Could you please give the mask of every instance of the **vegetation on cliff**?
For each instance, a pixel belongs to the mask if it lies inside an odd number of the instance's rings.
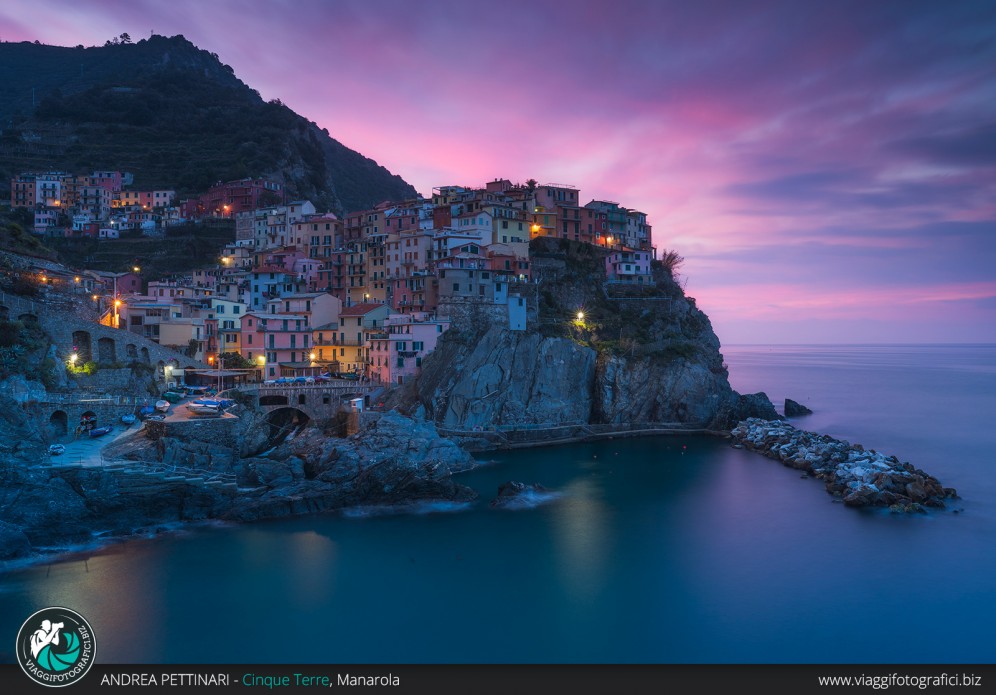
[[[5,77],[0,89],[0,180],[29,170],[58,169],[83,172],[101,168],[134,172],[136,189],[169,188],[184,194],[201,192],[216,182],[254,176],[270,176],[285,183],[289,198],[310,198],[318,208],[338,212],[368,208],[383,200],[413,197],[416,191],[401,178],[330,137],[327,132],[276,100],[267,101],[236,77],[232,68],[220,62],[218,56],[197,48],[182,36],[166,37],[156,35],[136,43],[74,48],[39,45],[26,42],[0,44],[0,66]]]

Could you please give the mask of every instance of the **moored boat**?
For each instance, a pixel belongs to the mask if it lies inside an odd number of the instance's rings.
[[[126,414],[122,415],[120,419],[123,424],[129,425],[133,424],[136,420],[136,416],[133,414]]]
[[[89,437],[92,438],[103,436],[113,431],[113,426],[109,425],[102,427],[93,429],[89,431]]]
[[[155,410],[162,412],[167,412],[169,409],[171,404],[166,400],[158,400],[155,405]]]
[[[199,415],[217,415],[221,413],[221,409],[217,404],[213,404],[200,402],[195,402],[187,404],[188,411]]]

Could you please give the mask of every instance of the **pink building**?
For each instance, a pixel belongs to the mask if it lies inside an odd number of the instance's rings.
[[[99,186],[112,193],[120,191],[122,187],[122,174],[118,171],[94,171],[89,178],[90,185]]]
[[[652,280],[650,271],[651,253],[647,251],[618,250],[611,253],[605,258],[605,263],[607,278],[611,282],[650,284]]]
[[[384,323],[384,332],[371,335],[369,340],[368,363],[368,372],[371,379],[382,383],[401,384],[417,375],[420,371],[424,357],[432,352],[435,348],[440,336],[449,328],[449,321],[445,319],[435,319],[424,313],[401,315],[395,314],[388,317]]]
[[[263,313],[252,312],[241,316],[241,329],[242,341],[240,350],[243,357],[257,365],[263,365],[266,379],[303,374],[311,374],[320,370],[310,358],[312,329],[305,314],[281,314],[271,315]]]

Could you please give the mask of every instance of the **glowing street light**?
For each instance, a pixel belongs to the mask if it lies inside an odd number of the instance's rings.
[[[74,353],[71,354],[69,359],[70,359],[71,364],[75,366],[76,361],[77,362],[78,358],[78,354],[74,352]]]
[[[583,321],[584,317],[584,315],[583,311],[578,311],[577,314],[577,320],[579,321]]]
[[[132,271],[136,273],[140,272],[140,270],[141,270],[139,266],[133,266]]]
[[[312,362],[315,360],[316,356],[317,355],[313,352],[312,351],[309,355],[309,357]]]

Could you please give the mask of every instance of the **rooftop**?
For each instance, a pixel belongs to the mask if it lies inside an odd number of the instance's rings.
[[[386,305],[379,303],[361,303],[355,305],[343,308],[340,313],[340,316],[362,316]]]

